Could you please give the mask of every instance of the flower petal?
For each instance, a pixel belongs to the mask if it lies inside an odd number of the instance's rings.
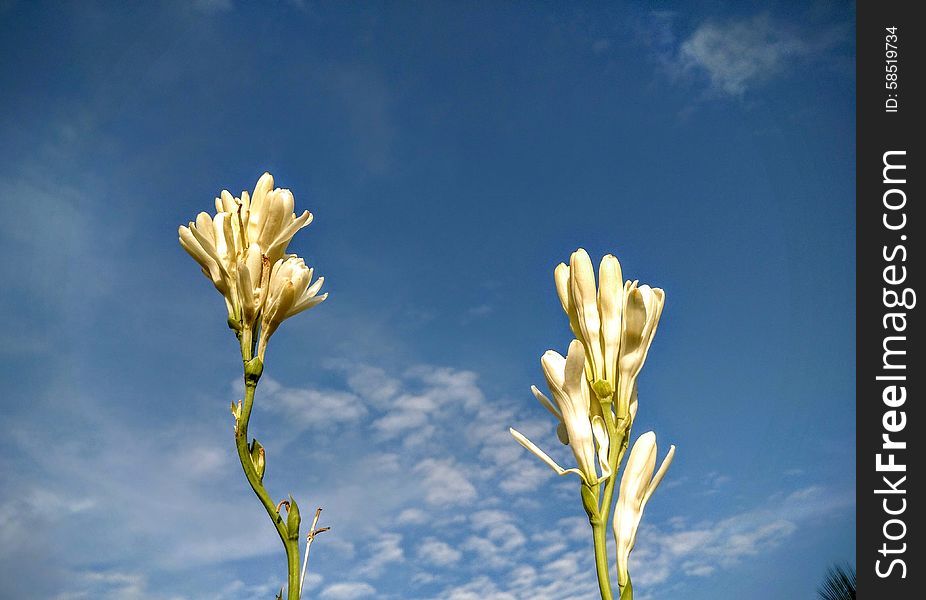
[[[558,409],[537,387],[532,385],[531,390],[536,399],[561,423],[562,421],[562,415]]]
[[[621,331],[621,318],[623,306],[623,281],[620,263],[617,258],[609,254],[602,259],[599,270],[598,306],[601,319],[601,334],[604,355],[603,360],[604,372],[601,376],[608,381],[615,387],[617,382],[617,362],[619,354]]]
[[[564,374],[563,391],[575,400],[585,396],[585,412],[588,412],[588,395],[585,374],[586,355],[583,344],[578,340],[573,340],[570,344],[568,349],[567,356],[564,368]]]
[[[579,469],[563,469],[551,458],[522,434],[513,428],[509,428],[509,432],[521,445],[534,454],[554,470],[560,476],[570,473],[575,473],[585,480],[585,477]]]
[[[604,420],[601,416],[595,415],[591,419],[593,433],[598,447],[598,460],[601,470],[601,475],[597,482],[599,483],[609,478],[612,473],[609,461],[609,448],[610,440]]]
[[[584,249],[580,248],[571,255],[570,264],[570,278],[572,297],[575,304],[581,334],[580,339],[584,342],[593,371],[593,377],[591,383],[603,378],[603,354],[600,336],[600,317],[598,311],[598,303],[594,269],[587,253]]]
[[[580,336],[581,332],[580,328],[575,304],[573,300],[570,284],[570,267],[561,262],[554,270],[554,278],[555,284],[561,305],[569,320],[570,328],[574,336]]]
[[[547,350],[541,358],[541,365],[549,387],[555,398],[558,393],[562,393],[565,373],[566,358],[552,350]]]
[[[676,445],[671,445],[670,449],[656,474],[655,474],[646,491],[644,499],[644,504],[645,504],[661,482],[673,460],[676,448]]]

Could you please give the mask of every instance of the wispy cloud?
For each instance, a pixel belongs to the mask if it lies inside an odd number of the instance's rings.
[[[432,538],[427,538],[419,545],[417,553],[419,560],[432,565],[441,566],[447,566],[459,562],[462,556],[461,552],[455,549],[445,542]]]
[[[765,13],[749,19],[722,22],[708,21],[702,24],[681,44],[679,56],[681,67],[686,70],[706,73],[712,87],[724,93],[735,96],[742,95],[752,86],[761,83],[782,72],[796,60],[809,54],[813,47],[788,26],[773,20]]]
[[[55,596],[55,600],[75,600],[89,598],[101,598],[108,599],[125,598],[129,600],[140,600],[146,597],[147,580],[142,574],[116,571],[105,572],[97,571],[84,571],[74,574],[76,587],[83,588],[72,592],[65,592]],[[94,590],[91,594],[90,589]]]
[[[367,543],[370,556],[356,573],[363,577],[378,577],[382,575],[387,566],[391,564],[401,563],[405,561],[405,554],[402,545],[402,535],[390,532],[381,534]]]
[[[307,388],[287,388],[271,378],[265,378],[261,383],[261,407],[284,416],[292,424],[301,429],[311,429],[328,430],[334,427],[359,422],[368,412],[365,405],[357,395],[348,391]],[[235,385],[238,390],[241,386],[240,381],[236,380]]]
[[[428,504],[444,506],[468,503],[474,500],[477,496],[476,489],[466,476],[462,469],[457,466],[453,459],[427,459],[415,466],[415,472],[420,475],[427,490],[425,499]]]
[[[351,600],[375,596],[376,592],[375,588],[369,584],[364,582],[348,582],[346,583],[339,583],[333,584],[325,588],[321,594],[321,598],[325,600]]]
[[[468,308],[464,316],[464,322],[488,316],[494,311],[494,307],[490,304],[484,303]]]
[[[830,49],[847,38],[847,27],[830,25],[815,28],[810,32],[807,24],[790,22],[764,13],[751,16],[722,19],[707,19],[701,22],[686,36],[679,36],[676,32],[679,27],[680,14],[669,11],[652,11],[639,27],[638,37],[648,47],[669,77],[677,82],[704,82],[712,93],[730,97],[740,97],[779,76],[783,76],[806,62],[822,59]]]
[[[680,573],[693,577],[706,577],[721,569],[732,568],[748,557],[754,557],[770,551],[794,535],[800,528],[812,526],[813,522],[840,514],[854,505],[854,496],[850,491],[840,492],[812,486],[772,497],[768,504],[756,507],[715,520],[704,520],[689,525],[688,518],[673,518],[665,525],[644,524],[637,546],[631,556],[631,570],[642,586],[651,587],[667,582],[670,577]]]
[[[583,516],[568,510],[566,503],[542,504],[526,492],[545,486],[548,499],[575,492],[573,482],[556,476],[511,441],[503,425],[515,420],[539,439],[548,438],[552,454],[569,452],[557,444],[549,422],[517,416],[507,404],[488,398],[474,372],[422,364],[397,374],[376,366],[333,361],[324,388],[297,388],[267,379],[258,395],[267,415],[283,415],[282,427],[314,436],[326,412],[339,411],[348,417],[327,419],[339,433],[329,437],[322,454],[315,455],[310,493],[296,485],[296,496],[323,503],[334,533],[321,541],[315,564],[325,576],[310,579],[322,598],[474,598],[558,600],[586,598],[595,593],[594,571],[587,548],[588,526]],[[117,551],[111,553],[128,522],[131,534],[148,542],[135,547],[135,553],[154,573],[232,564],[231,560],[271,561],[278,543],[247,495],[232,492],[238,482],[236,468],[222,443],[227,423],[192,431],[189,425],[146,438],[131,424],[100,416],[94,426],[97,436],[94,448],[76,452],[72,444],[52,444],[40,437],[14,436],[20,450],[37,462],[55,485],[36,487],[33,502],[0,495],[5,547],[19,547],[29,533],[8,525],[34,520],[29,508],[39,505],[57,515],[48,525],[59,529],[63,547],[71,547],[78,532],[92,527],[97,556],[109,565],[102,569],[72,558],[62,564],[72,573],[61,598],[181,598],[150,590],[150,578],[124,566]],[[778,546],[822,514],[845,509],[852,501],[815,486],[774,497],[768,505],[693,521],[691,514],[645,525],[632,560],[637,581],[655,592],[686,577],[706,577]],[[279,583],[241,577],[198,597],[223,599],[258,597]],[[392,413],[418,416],[418,425],[396,437],[383,436],[382,419]],[[286,460],[300,437],[293,435],[267,442],[276,464]],[[709,489],[731,487],[730,478],[715,472],[693,476]],[[187,439],[199,440],[183,453],[161,453]],[[110,473],[103,486],[88,474],[101,471]],[[236,515],[237,527],[227,528],[227,516]],[[428,433],[409,446],[406,440],[424,431]],[[210,507],[191,515],[188,506]],[[401,595],[390,590],[403,581]]]

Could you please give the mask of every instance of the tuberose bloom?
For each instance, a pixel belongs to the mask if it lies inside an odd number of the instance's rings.
[[[204,273],[225,298],[230,322],[249,339],[256,326],[269,295],[271,274],[277,263],[282,262],[287,246],[296,232],[312,222],[312,214],[307,211],[298,216],[293,212],[294,202],[292,193],[286,189],[273,188],[273,177],[265,172],[259,179],[251,196],[245,190],[238,199],[225,189],[215,201],[217,213],[214,218],[203,212],[198,215],[196,221],[179,228],[180,245],[200,264]],[[321,296],[315,303],[322,301],[325,296]]]
[[[284,320],[318,304],[325,300],[328,294],[317,295],[324,281],[324,277],[320,277],[312,284],[313,269],[306,266],[303,259],[292,254],[274,264],[269,280],[269,286],[261,318],[261,330],[258,348],[258,356],[263,360],[268,340]]]
[[[580,248],[571,255],[569,267],[561,262],[554,271],[554,279],[561,304],[569,319],[571,329],[576,337],[584,345],[586,357],[586,376],[598,395],[608,396],[617,386],[617,364],[621,333],[621,315],[623,307],[623,282],[620,264],[617,258],[610,254],[605,256],[600,263],[597,288],[591,259],[585,250]]]
[[[609,254],[602,259],[599,267],[597,287],[591,259],[585,250],[580,248],[571,255],[569,265],[561,263],[553,273],[560,302],[569,319],[570,327],[577,339],[581,341],[586,351],[586,376],[596,395],[601,399],[610,398],[614,400],[617,416],[627,416],[637,377],[642,367],[655,332],[665,299],[664,290],[646,285],[639,286],[637,281],[622,282],[621,266],[617,258]]]
[[[619,495],[614,514],[613,527],[616,544],[617,568],[619,585],[622,589],[629,580],[628,562],[630,553],[634,546],[636,534],[646,503],[663,478],[674,457],[675,445],[671,446],[658,471],[653,475],[656,462],[657,449],[655,432],[650,431],[640,436],[633,446],[621,479]]]
[[[587,486],[594,486],[612,475],[608,461],[609,438],[603,418],[591,413],[590,393],[584,373],[586,359],[583,345],[576,339],[569,346],[566,359],[552,350],[545,353],[541,360],[544,373],[556,405],[534,387],[532,390],[537,398],[559,421],[557,432],[559,439],[570,446],[576,459],[577,468],[564,469],[522,434],[513,428],[508,429],[513,437],[526,448],[537,456],[560,475],[576,472]],[[599,477],[595,464],[597,446],[598,461],[602,471]]]
[[[617,398],[617,415],[626,414],[637,378],[646,358],[662,312],[665,300],[664,290],[646,285],[639,286],[637,281],[627,281],[624,287],[624,302],[620,341],[620,349],[618,365],[619,383]]]
[[[314,216],[307,210],[297,217],[294,212],[294,198],[289,189],[273,189],[274,181],[270,173],[264,173],[255,186],[253,196],[248,196],[247,192],[243,192],[240,199],[234,198],[225,190],[216,202],[217,210],[231,211],[236,207],[241,217],[242,230],[244,237],[243,247],[248,247],[252,244],[258,244],[262,253],[272,265],[284,255],[287,245],[298,230],[312,222]]]
[[[214,218],[203,212],[197,214],[196,221],[179,227],[179,238],[181,246],[199,263],[205,276],[210,279],[225,299],[230,318],[236,317],[237,296],[235,287],[234,266],[237,259],[236,244],[229,213],[219,212]]]

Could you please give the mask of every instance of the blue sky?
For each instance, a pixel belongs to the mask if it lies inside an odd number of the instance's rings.
[[[552,269],[578,247],[619,256],[625,276],[666,289],[667,305],[642,378],[636,434],[655,429],[662,450],[679,446],[671,471],[649,504],[630,565],[638,598],[811,598],[828,565],[855,557],[854,290],[854,6],[847,4],[689,2],[609,6],[550,3],[247,3],[223,0],[151,4],[130,10],[120,3],[0,3],[0,185],[5,190],[0,235],[3,312],[0,417],[0,597],[202,599],[269,598],[285,576],[279,543],[244,481],[234,456],[229,401],[240,395],[236,342],[225,326],[223,301],[176,241],[176,228],[210,206],[218,191],[250,189],[266,169],[316,218],[290,245],[326,278],[327,302],[287,322],[272,340],[251,428],[269,451],[267,483],[275,497],[294,492],[305,514],[324,505],[322,524],[334,527],[314,545],[306,595],[321,599],[563,599],[596,597],[590,538],[573,478],[559,478],[509,438],[509,424],[569,462],[528,386],[543,383],[538,358],[550,347],[564,353],[571,337],[553,288]]]

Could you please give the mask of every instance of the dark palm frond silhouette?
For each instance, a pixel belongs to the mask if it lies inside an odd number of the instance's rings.
[[[818,596],[820,600],[856,600],[856,573],[854,568],[847,564],[845,565],[835,565],[830,567],[825,578],[817,590]]]

